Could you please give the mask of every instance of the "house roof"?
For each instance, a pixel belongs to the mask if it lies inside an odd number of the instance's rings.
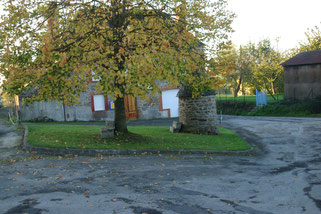
[[[321,50],[317,50],[313,51],[308,51],[302,52],[293,57],[286,61],[281,64],[283,66],[290,66],[303,65],[320,64],[321,64]]]

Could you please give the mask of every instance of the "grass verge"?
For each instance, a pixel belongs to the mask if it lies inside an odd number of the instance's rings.
[[[281,102],[271,104],[258,109],[256,112],[250,114],[250,115],[257,116],[285,116],[306,117],[319,117],[321,113],[321,99],[313,99],[309,100],[285,100]]]
[[[117,136],[111,139],[101,139],[100,134],[100,129],[104,126],[80,125],[29,125],[28,143],[34,146],[56,148],[98,149],[115,149],[119,150],[136,149],[174,150],[207,150],[230,151],[240,151],[250,149],[250,146],[242,139],[231,130],[227,129],[220,129],[220,134],[216,136],[210,135],[184,134],[186,133],[175,134],[168,132],[169,127],[153,126],[129,126],[128,128],[130,132],[128,135],[123,135]]]
[[[284,100],[276,103],[272,103],[262,107],[263,108],[257,108],[253,111],[255,107],[255,103],[237,102],[225,102],[217,101],[217,112],[230,115],[256,116],[280,116],[303,117],[320,117],[321,113],[321,99],[312,99],[310,100]]]
[[[226,95],[220,94],[216,96],[217,101],[224,102],[240,102],[251,103],[256,104],[256,95],[243,95],[236,97],[235,98],[232,94]],[[284,95],[282,94],[277,94],[273,95],[276,100],[275,101],[271,95],[267,95],[267,103],[274,103],[280,101],[281,101],[284,99]]]

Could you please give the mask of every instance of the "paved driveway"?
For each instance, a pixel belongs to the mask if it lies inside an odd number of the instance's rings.
[[[223,125],[233,128],[243,137],[257,146],[258,154],[254,156],[249,156],[153,155],[110,157],[99,158],[79,157],[66,158],[56,157],[40,157],[36,155],[11,163],[0,163],[0,212],[15,213],[87,213],[140,213],[156,214],[163,213],[188,213],[245,213],[256,214],[279,213],[307,213],[312,214],[321,212],[321,119],[297,118],[269,118],[227,117]]]

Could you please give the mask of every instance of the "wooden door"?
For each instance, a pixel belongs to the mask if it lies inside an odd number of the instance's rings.
[[[138,117],[137,111],[137,107],[136,98],[134,98],[134,97],[130,95],[126,95],[125,98],[125,105],[126,119],[128,120],[133,119],[137,119]]]

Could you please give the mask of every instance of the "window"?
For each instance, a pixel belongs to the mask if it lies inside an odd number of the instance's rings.
[[[105,102],[104,95],[94,95],[94,110],[97,111],[101,111],[105,110]]]
[[[92,73],[92,80],[93,82],[97,82],[101,80],[101,79],[100,75],[99,77],[95,77],[95,75],[96,75],[94,71],[92,71],[91,75]]]
[[[108,102],[107,98],[103,97],[105,96],[101,94],[96,94],[98,95],[91,95],[92,109],[93,112],[100,111],[107,111],[108,109]]]

